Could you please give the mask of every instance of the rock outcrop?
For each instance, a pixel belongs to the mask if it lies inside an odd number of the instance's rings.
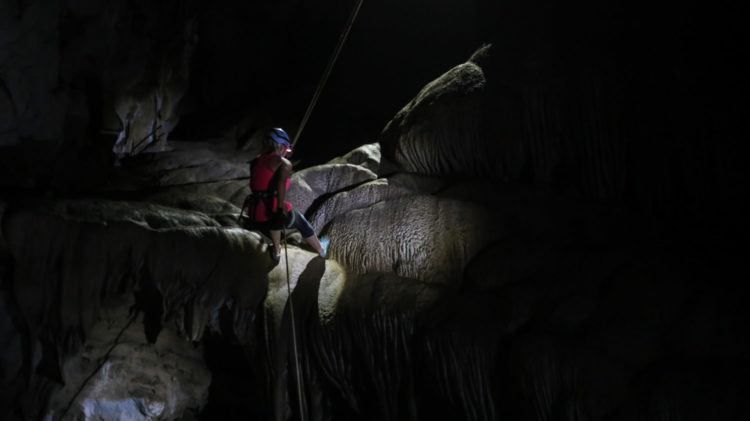
[[[484,73],[480,67],[470,61],[450,70],[440,77],[426,85],[413,100],[408,103],[384,128],[381,138],[384,155],[406,171],[432,175],[454,175],[476,176],[498,174],[494,166],[498,158],[492,144],[493,140],[485,137],[481,130],[481,95],[486,82]]]
[[[179,336],[170,325],[160,330],[154,324],[153,315],[136,310],[135,306],[144,304],[132,302],[132,296],[128,299],[116,299],[104,304],[97,321],[87,336],[86,344],[79,353],[67,360],[61,368],[65,384],[50,403],[48,416],[54,419],[117,419],[125,417],[144,420],[157,419],[179,419],[196,412],[206,404],[211,375],[203,359],[202,348],[194,346]]]
[[[59,169],[51,166],[64,157],[65,163],[76,162],[72,156],[86,154],[91,148],[98,149],[97,140],[106,149],[114,148],[115,152],[126,155],[138,153],[149,147],[161,147],[179,120],[181,101],[188,87],[192,51],[196,41],[195,7],[171,1],[160,4],[138,0],[118,0],[105,3],[83,2],[58,2],[42,0],[28,3],[6,2],[0,6],[0,119],[0,147],[4,148],[0,181],[46,185],[47,181],[38,176]]]
[[[44,408],[36,404],[43,396],[30,395],[30,390],[53,390],[55,382],[65,381],[61,366],[70,357],[77,353],[94,325],[104,300],[135,289],[159,290],[159,299],[148,304],[148,311],[164,312],[184,335],[193,340],[199,340],[212,314],[228,300],[238,307],[254,307],[265,294],[267,268],[270,262],[260,237],[244,230],[220,228],[216,222],[204,216],[150,206],[138,207],[117,202],[66,202],[11,209],[3,215],[3,232],[12,261],[13,277],[3,281],[12,293],[5,298],[10,318],[11,339],[25,345],[23,358],[10,360],[5,372],[18,374],[7,381],[18,386],[7,393],[20,406],[15,410],[25,418],[36,418]],[[47,376],[29,375],[40,367],[44,367]],[[178,412],[185,408],[172,408]]]
[[[292,202],[300,212],[306,212],[317,198],[334,193],[346,188],[352,187],[364,182],[374,180],[378,176],[365,167],[351,164],[326,164],[321,166],[313,167],[297,172],[292,176],[292,186],[288,194],[288,200]]]
[[[389,200],[421,194],[430,194],[435,192],[445,184],[441,179],[403,173],[377,179],[360,185],[350,190],[339,192],[307,212],[313,211],[309,222],[319,231],[337,216],[342,215],[352,210],[365,208],[382,201]]]

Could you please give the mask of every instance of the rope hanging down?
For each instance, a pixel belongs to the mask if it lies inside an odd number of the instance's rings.
[[[312,98],[309,104],[292,143],[292,148],[295,147],[317,102],[335,64],[354,23],[364,0],[358,0],[357,4],[351,14],[347,25],[340,36],[337,46],[328,64]]]
[[[326,83],[355,21],[364,0],[358,0],[356,5],[351,14],[347,24],[339,39],[337,46],[329,62],[319,83],[292,142],[292,148],[295,147],[300,137]],[[298,399],[300,420],[305,421],[306,417],[306,412],[303,401],[303,388],[301,376],[301,367],[299,358],[294,310],[290,280],[286,236],[285,230],[282,230],[282,236],[284,243],[284,257],[286,269],[286,277],[288,297],[288,303],[290,308],[291,330],[293,346],[293,351],[295,363],[297,393]]]
[[[293,352],[295,363],[296,381],[300,418],[301,421],[306,420],[306,411],[303,402],[303,391],[301,377],[301,367],[298,352],[297,336],[296,332],[294,308],[292,302],[292,292],[290,284],[288,257],[286,234],[285,230],[282,228],[282,239],[284,247],[284,257],[286,269],[286,275],[288,299],[290,308],[291,330],[293,346]]]

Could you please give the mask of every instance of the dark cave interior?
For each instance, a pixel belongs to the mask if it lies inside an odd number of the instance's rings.
[[[293,233],[281,264],[269,260],[267,239],[237,222],[248,190],[248,161],[260,152],[270,127],[283,127],[294,135],[356,1],[173,0],[0,0],[0,419],[311,420],[743,420],[750,419],[750,316],[747,260],[750,87],[748,5],[730,0],[716,2],[417,0],[365,1],[292,158],[291,202],[331,244],[328,260],[322,261]]]

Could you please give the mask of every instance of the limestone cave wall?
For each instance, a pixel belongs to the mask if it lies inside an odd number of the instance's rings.
[[[369,8],[351,42],[368,42],[342,59],[343,76],[332,84],[329,98],[355,97],[339,115],[333,103],[323,103],[304,145],[327,141],[320,149],[302,145],[288,198],[331,243],[326,260],[316,255],[291,231],[280,263],[269,258],[267,233],[247,229],[239,217],[248,186],[248,161],[261,151],[265,128],[281,124],[293,131],[327,53],[350,7],[340,1],[317,6],[310,2],[42,1],[0,2],[0,400],[0,419],[313,420],[738,420],[750,418],[747,268],[746,264],[746,93],[742,5],[711,8],[584,1],[559,6],[534,2],[382,2]],[[381,61],[357,68],[363,57]]]

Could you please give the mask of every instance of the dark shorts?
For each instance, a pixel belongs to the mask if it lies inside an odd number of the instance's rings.
[[[274,230],[291,229],[296,229],[299,231],[303,238],[307,238],[315,234],[313,228],[303,215],[295,209],[287,213],[286,217],[282,220],[278,215],[274,218],[268,221],[259,222],[243,216],[242,222],[242,226],[249,230],[256,230],[268,235],[268,231]]]

